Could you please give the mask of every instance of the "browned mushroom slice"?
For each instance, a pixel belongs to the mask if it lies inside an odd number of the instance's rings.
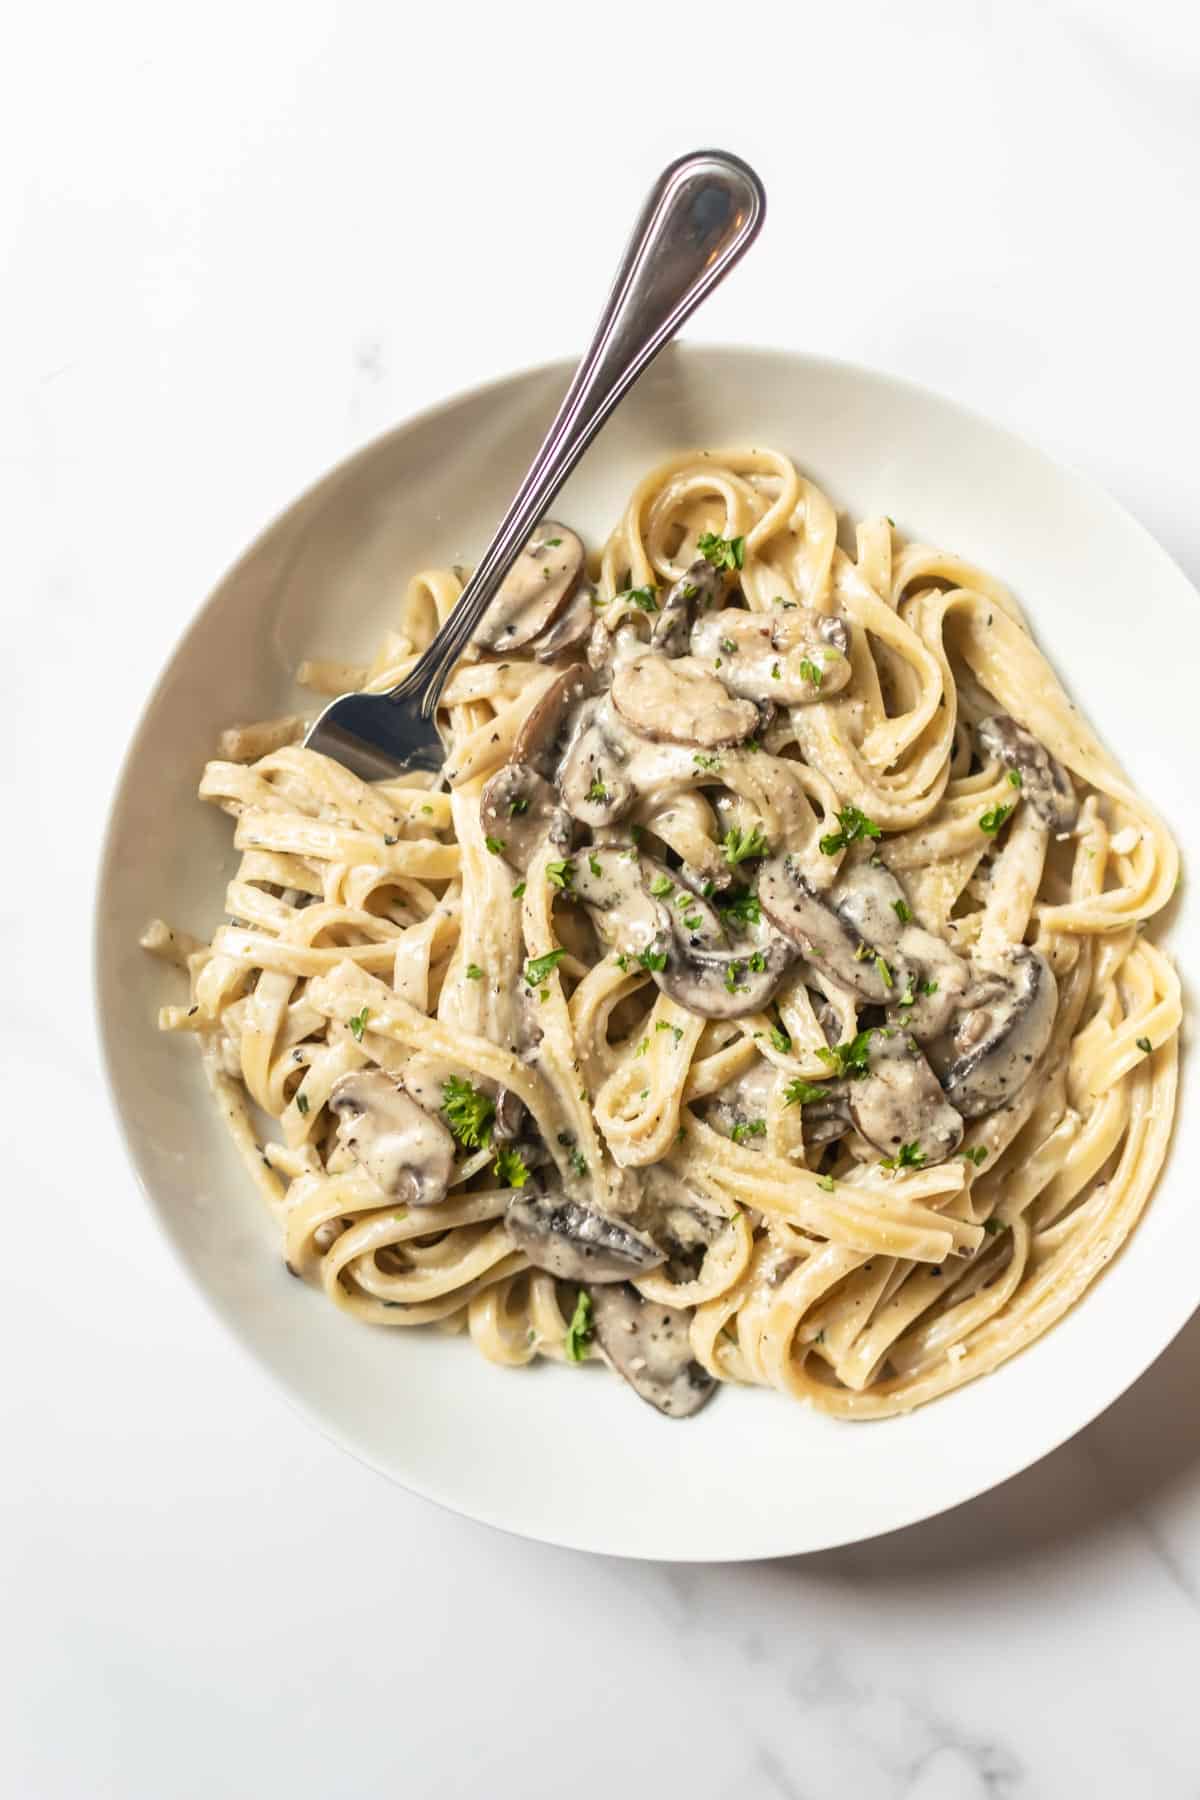
[[[649,652],[620,663],[613,674],[611,700],[618,713],[638,734],[654,742],[683,743],[706,751],[735,745],[754,735],[762,724],[759,709],[749,701],[731,697],[721,682],[693,658],[670,659]]]
[[[890,1021],[922,1040],[945,1033],[973,980],[969,964],[948,945],[917,922],[899,880],[879,861],[872,859],[845,863],[828,897],[834,910],[882,960],[893,983],[888,995]]]
[[[561,758],[588,698],[594,690],[594,678],[589,668],[583,663],[574,663],[557,676],[524,720],[515,740],[511,760],[528,764],[547,781],[555,780]]]
[[[712,1397],[717,1382],[691,1354],[690,1331],[693,1309],[672,1308],[646,1300],[628,1283],[615,1287],[606,1287],[591,1295],[593,1324],[597,1343],[609,1365],[629,1383],[642,1399],[670,1418],[683,1418],[695,1414]]]
[[[756,611],[729,608],[699,617],[691,632],[691,655],[716,673],[729,692],[754,700],[797,706],[841,692],[852,676],[845,652],[848,638],[843,620],[821,617],[807,609]]]
[[[760,870],[758,889],[760,905],[773,925],[817,967],[864,999],[883,1006],[899,997],[894,971],[854,925],[816,893],[799,867],[785,855],[772,858]]]
[[[1000,714],[981,720],[976,729],[977,740],[984,753],[1019,773],[1021,793],[1049,829],[1056,834],[1069,832],[1074,826],[1078,813],[1078,801],[1069,773],[1036,737],[1009,715]]]
[[[846,1082],[843,1093],[854,1125],[864,1138],[888,1157],[897,1156],[903,1145],[915,1144],[923,1161],[930,1165],[942,1162],[956,1151],[963,1137],[963,1119],[943,1091],[936,1076],[913,1039],[902,1032],[876,1031],[872,1034],[867,1077]]]
[[[361,1069],[344,1074],[334,1085],[327,1105],[338,1119],[337,1138],[386,1196],[408,1206],[432,1206],[444,1199],[453,1173],[455,1153],[454,1139],[442,1122],[417,1104],[389,1075],[378,1069]]]
[[[653,971],[657,984],[680,1005],[708,1020],[730,1020],[758,1012],[768,1005],[797,956],[793,946],[775,933],[762,936],[753,950],[710,950],[685,933],[680,921],[673,919],[671,938],[657,938],[651,953],[665,954],[665,966]]]
[[[654,622],[651,637],[652,646],[670,658],[686,653],[691,623],[697,612],[715,603],[726,591],[725,575],[704,558],[700,558],[687,569],[682,577],[672,585]]]
[[[595,590],[589,583],[582,583],[558,617],[544,630],[531,640],[526,647],[539,661],[551,661],[557,657],[583,649],[592,633],[595,617],[594,606]]]
[[[579,726],[559,766],[558,780],[564,806],[573,817],[594,828],[612,825],[624,817],[636,802],[639,792],[625,771],[629,753],[606,721],[601,703],[589,702],[579,720]]]
[[[502,653],[527,645],[555,621],[571,598],[584,570],[584,547],[574,531],[550,519],[538,525],[497,592],[475,633],[474,642],[481,648]]]
[[[487,782],[480,796],[480,823],[486,839],[502,846],[502,854],[513,867],[523,873],[547,835],[566,850],[570,845],[571,823],[552,786],[525,763],[514,762],[505,765]]]
[[[1057,985],[1049,963],[1038,951],[1018,945],[989,959],[969,1009],[963,1013],[952,1040],[951,1055],[942,1075],[942,1085],[949,1100],[964,1118],[974,1118],[998,1109],[1020,1090],[1049,1043],[1057,1008]]]
[[[506,1208],[505,1223],[509,1236],[534,1266],[565,1280],[599,1283],[618,1282],[657,1267],[666,1260],[665,1253],[627,1221],[568,1198],[560,1189],[545,1192],[523,1191],[513,1195]]]

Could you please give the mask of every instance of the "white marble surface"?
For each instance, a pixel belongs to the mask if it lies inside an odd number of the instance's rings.
[[[323,1443],[244,1365],[156,1238],[109,1122],[88,1013],[87,909],[103,815],[130,720],[188,614],[251,534],[317,472],[401,415],[460,385],[579,345],[633,206],[660,161],[695,142],[723,141],[760,165],[773,197],[767,235],[703,320],[700,335],[822,348],[924,380],[995,416],[1103,480],[1200,577],[1196,468],[1200,29],[1192,6],[933,3],[670,8],[617,0],[591,15],[526,3],[483,10],[279,3],[180,9],[117,2],[29,9],[0,69],[0,512],[3,522],[5,852],[21,879],[4,883],[6,1235],[0,1266],[0,1494],[0,1790],[15,1797],[383,1796],[689,1794],[705,1800],[1200,1795],[1200,1322],[1104,1418],[1042,1465],[959,1512],[874,1544],[792,1563],[705,1569],[597,1561],[504,1538],[406,1497]],[[1155,650],[1133,636],[1130,679],[1144,679]]]

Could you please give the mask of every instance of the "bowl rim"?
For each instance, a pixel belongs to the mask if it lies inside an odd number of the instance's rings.
[[[217,596],[287,517],[377,454],[384,443],[455,407],[530,381],[561,377],[564,391],[577,363],[573,356],[562,356],[509,369],[443,394],[376,433],[324,469],[271,516],[221,572],[186,618],[128,730],[128,739],[108,785],[91,896],[88,988],[103,1088],[128,1167],[173,1262],[210,1317],[217,1319],[256,1378],[324,1439],[387,1482],[450,1513],[526,1542],[639,1561],[737,1563],[820,1553],[899,1532],[963,1506],[1033,1468],[1100,1417],[1150,1370],[1200,1308],[1200,1286],[1181,1314],[1157,1319],[1154,1349],[1121,1377],[1103,1402],[1072,1423],[1051,1426],[1039,1448],[999,1475],[971,1476],[934,1505],[917,1500],[876,1531],[831,1534],[798,1550],[780,1541],[765,1547],[734,1548],[703,1556],[638,1548],[597,1546],[569,1530],[527,1529],[448,1496],[388,1466],[343,1432],[292,1380],[253,1348],[235,1315],[200,1278],[144,1173],[117,1093],[115,1042],[102,1005],[103,903],[115,857],[118,813],[142,731],[174,669]],[[1093,476],[1043,449],[1038,442],[930,385],[879,366],[786,345],[686,338],[673,340],[660,354],[676,358],[781,359],[909,396],[998,439],[1043,464],[1056,478],[1066,475],[1079,490],[1117,516],[1200,602],[1200,592],[1182,566],[1129,508]],[[1154,1188],[1164,1180],[1174,1149],[1175,1129]],[[1084,1293],[1057,1324],[1061,1324],[1087,1299]]]

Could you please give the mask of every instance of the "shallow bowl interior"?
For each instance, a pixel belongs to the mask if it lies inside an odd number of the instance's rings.
[[[1200,1216],[1186,1173],[1195,1143],[1194,1071],[1185,1064],[1181,1119],[1170,1163],[1133,1242],[1074,1312],[1038,1344],[990,1377],[908,1416],[873,1426],[833,1423],[766,1392],[730,1390],[688,1424],[666,1423],[599,1368],[507,1371],[488,1365],[464,1339],[363,1327],[287,1276],[275,1238],[215,1119],[192,1045],[156,1034],[155,1008],[178,993],[176,975],[137,949],[137,931],[150,913],[207,936],[234,861],[228,820],[195,800],[196,779],[223,725],[313,705],[293,688],[293,670],[306,654],[366,659],[416,568],[476,560],[568,380],[563,364],[516,375],[453,399],[386,435],[326,477],[265,532],[202,608],[174,654],[136,730],[116,796],[98,893],[97,998],[113,1094],[145,1193],[186,1267],[249,1353],[325,1433],[411,1490],[524,1535],[603,1552],[680,1559],[730,1559],[814,1550],[880,1533],[942,1510],[1017,1472],[1087,1423],[1151,1363],[1196,1306]],[[849,513],[889,512],[903,532],[953,548],[1011,585],[1075,698],[1181,837],[1186,858],[1197,812],[1190,795],[1198,596],[1167,556],[1113,501],[1018,440],[938,397],[877,373],[793,353],[675,346],[642,381],[580,467],[555,508],[596,544],[607,533],[641,472],[679,448],[768,444],[785,450]],[[1138,645],[1175,645],[1149,681]],[[1174,944],[1186,942],[1187,919],[1172,920]]]

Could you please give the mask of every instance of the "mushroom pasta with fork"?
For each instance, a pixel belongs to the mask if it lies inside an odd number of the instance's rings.
[[[227,921],[204,943],[154,921],[142,941],[189,973],[189,1001],[162,1010],[163,1028],[192,1035],[247,1172],[278,1222],[288,1268],[362,1321],[465,1331],[497,1363],[603,1360],[665,1415],[693,1415],[723,1381],[771,1385],[845,1419],[874,1419],[913,1407],[994,1368],[1061,1317],[1112,1257],[1137,1221],[1164,1158],[1174,1110],[1180,989],[1173,967],[1142,928],[1172,897],[1179,863],[1172,839],[1068,699],[1008,592],[981,570],[868,518],[844,550],[832,504],[780,453],[742,450],[681,454],[646,475],[596,558],[571,528],[547,520],[535,531],[444,693],[445,781],[419,773],[369,784],[299,744],[299,717],[227,731],[199,792],[232,816],[241,865],[226,891]],[[419,574],[373,666],[306,663],[300,681],[319,692],[390,689],[410,668],[462,591],[461,571]]]

